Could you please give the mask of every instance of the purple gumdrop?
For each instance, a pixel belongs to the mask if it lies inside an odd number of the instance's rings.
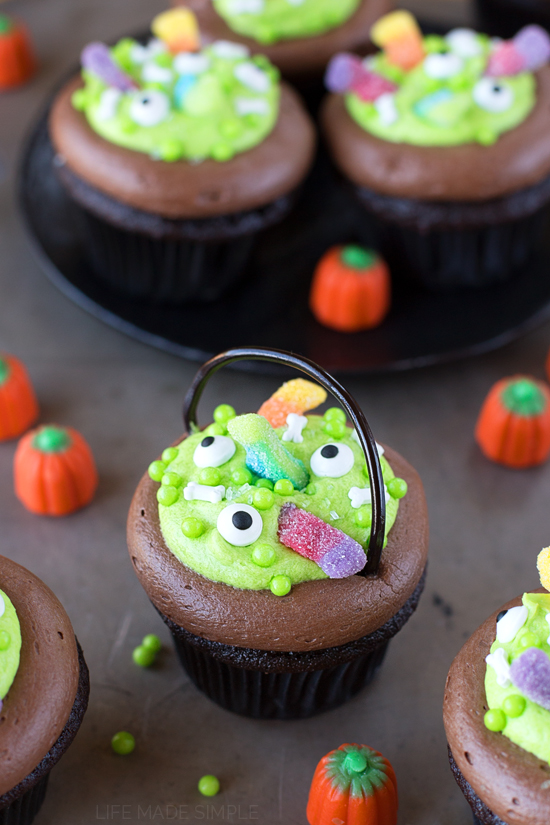
[[[361,571],[364,567],[367,561],[366,556],[361,545],[350,537],[344,534],[343,538],[319,560],[318,564],[326,575],[333,579],[344,578],[355,574]]]
[[[81,63],[83,68],[99,76],[107,85],[118,89],[124,92],[132,91],[138,88],[134,80],[121,69],[114,61],[107,46],[99,42],[95,42],[87,45],[83,50],[81,54]]]
[[[346,53],[340,53],[333,57],[328,65],[325,76],[325,83],[326,87],[330,92],[337,93],[344,93],[349,89],[356,78],[362,73],[363,69],[360,59],[354,55]]]
[[[550,659],[540,648],[529,648],[512,663],[510,670],[510,677],[513,683],[528,699],[546,709],[550,711]]]
[[[550,58],[550,37],[546,31],[541,27],[537,25],[528,25],[520,30],[512,40],[517,50],[523,56],[527,71],[534,71],[540,68],[548,62]]]

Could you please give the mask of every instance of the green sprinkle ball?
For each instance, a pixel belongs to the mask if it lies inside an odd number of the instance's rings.
[[[177,448],[173,447],[169,447],[163,451],[162,456],[162,460],[168,464],[174,460],[178,457],[178,452]]]
[[[406,481],[402,479],[398,478],[392,478],[386,485],[388,492],[392,498],[396,499],[400,499],[404,497],[407,493],[408,487]]]
[[[253,496],[253,505],[260,510],[269,510],[273,505],[275,500],[273,492],[265,488],[260,488],[255,490]]]
[[[209,436],[224,435],[226,431],[225,427],[218,423],[213,423],[205,429],[204,433]]]
[[[132,656],[134,663],[140,667],[147,668],[151,666],[154,663],[156,655],[154,651],[141,644],[133,650]]]
[[[539,647],[540,643],[538,637],[533,633],[529,631],[526,631],[519,640],[519,646],[524,649],[535,647]]]
[[[346,423],[346,414],[341,408],[337,407],[332,407],[327,410],[324,415],[323,418],[325,422],[334,421],[338,421],[344,424]]]
[[[160,482],[164,476],[166,467],[167,466],[165,462],[157,460],[152,462],[149,466],[148,471],[149,476],[153,481]]]
[[[252,483],[253,477],[252,473],[246,468],[240,468],[242,469],[237,469],[232,472],[231,477],[232,480],[236,485],[241,486]]]
[[[315,484],[308,484],[305,490],[305,493],[310,496],[314,496],[317,492],[317,488]]]
[[[201,484],[208,486],[216,486],[220,484],[221,480],[221,475],[220,471],[216,468],[208,467],[201,470],[199,476],[199,480]]]
[[[157,635],[153,634],[147,634],[142,641],[142,646],[153,651],[156,655],[162,648],[162,643],[160,639]]]
[[[272,483],[269,479],[259,478],[256,483],[256,487],[260,488],[264,488],[269,490],[273,490],[274,488],[273,481]]]
[[[236,412],[234,408],[230,405],[226,404],[221,404],[215,408],[213,415],[215,422],[221,425],[226,425],[228,421],[229,421],[236,417]]]
[[[294,492],[294,487],[292,483],[289,479],[279,479],[274,486],[274,492],[280,495],[287,496],[291,496]]]
[[[252,552],[252,559],[253,563],[262,568],[268,568],[274,563],[276,556],[274,549],[270,545],[264,544],[256,545]]]
[[[526,708],[526,699],[522,696],[517,694],[515,695],[511,695],[506,698],[503,703],[503,710],[508,717],[513,718],[518,718],[523,714]]]
[[[323,422],[323,430],[327,435],[333,439],[338,440],[342,438],[346,435],[347,428],[345,423],[336,419],[331,420]]]
[[[487,729],[494,732],[499,732],[505,729],[506,723],[506,716],[502,709],[489,709],[484,716],[484,723]]]
[[[0,651],[4,651],[8,649],[11,641],[11,638],[8,632],[4,631],[0,631]]]
[[[371,527],[372,517],[372,508],[369,506],[364,506],[357,509],[354,515],[354,522],[358,527],[367,528]]]
[[[182,532],[187,538],[194,539],[199,538],[205,531],[204,524],[198,519],[194,517],[186,517],[182,523]]]
[[[170,472],[163,474],[161,481],[163,486],[171,486],[177,488],[181,487],[183,483],[183,478],[177,473],[173,472]]]
[[[290,592],[292,585],[291,579],[285,575],[278,575],[274,576],[270,583],[270,589],[273,594],[280,597],[287,595]]]
[[[111,740],[111,745],[114,752],[120,755],[128,755],[134,751],[135,747],[135,738],[130,732],[122,731],[115,733]]]
[[[164,506],[169,507],[173,505],[177,501],[179,497],[179,488],[172,486],[161,486],[157,492],[157,499],[159,503]]]
[[[217,777],[213,775],[205,775],[198,781],[198,789],[201,795],[208,797],[216,796],[220,790],[220,783]]]

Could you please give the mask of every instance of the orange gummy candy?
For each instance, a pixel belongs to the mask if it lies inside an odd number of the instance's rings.
[[[387,58],[388,62],[399,67],[405,71],[410,71],[424,59],[425,53],[421,37],[413,31],[407,34],[386,44],[384,51]]]

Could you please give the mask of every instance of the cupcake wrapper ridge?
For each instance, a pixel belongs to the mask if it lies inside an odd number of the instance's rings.
[[[451,770],[457,783],[462,791],[466,800],[469,804],[472,810],[474,825],[508,825],[490,810],[475,792],[462,773],[455,761],[450,747],[448,747],[448,754]]]

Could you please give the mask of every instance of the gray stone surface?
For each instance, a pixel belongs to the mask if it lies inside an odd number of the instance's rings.
[[[0,551],[31,569],[53,588],[70,614],[92,672],[91,705],[79,736],[54,773],[38,825],[90,825],[101,822],[223,821],[305,825],[306,794],[317,759],[346,740],[367,743],[381,750],[394,764],[400,784],[400,825],[460,825],[471,822],[469,811],[448,769],[441,710],[444,681],[451,659],[466,638],[491,611],[511,597],[538,584],[534,557],[549,540],[550,466],[517,473],[491,465],[482,458],[471,436],[479,406],[490,385],[501,376],[521,371],[542,377],[550,324],[499,352],[449,366],[347,383],[365,409],[377,437],[395,447],[415,465],[424,480],[429,504],[432,532],[429,582],[418,612],[391,645],[384,668],[373,686],[346,706],[321,718],[297,723],[264,723],[240,719],[217,708],[195,690],[179,667],[165,631],[132,572],[125,546],[125,518],[132,493],[147,464],[181,432],[180,403],[196,367],[122,337],[72,305],[50,285],[32,256],[14,201],[15,167],[21,140],[52,84],[75,61],[83,42],[146,26],[151,14],[163,8],[161,0],[23,0],[6,4],[29,21],[37,41],[42,65],[40,75],[27,88],[0,98],[0,347],[21,357],[28,366],[42,405],[41,421],[73,425],[83,433],[94,449],[101,477],[99,492],[90,508],[64,520],[50,520],[29,515],[13,496],[11,466],[15,444],[0,444]],[[201,410],[206,423],[215,403],[230,402],[240,410],[255,409],[275,388],[273,380],[221,372],[206,394]],[[146,632],[157,632],[167,643],[158,667],[147,671],[134,667],[130,653]],[[110,753],[110,735],[121,729],[133,731],[138,743],[134,754],[126,759]],[[224,791],[208,803],[195,791],[198,778],[207,772],[219,775]]]

